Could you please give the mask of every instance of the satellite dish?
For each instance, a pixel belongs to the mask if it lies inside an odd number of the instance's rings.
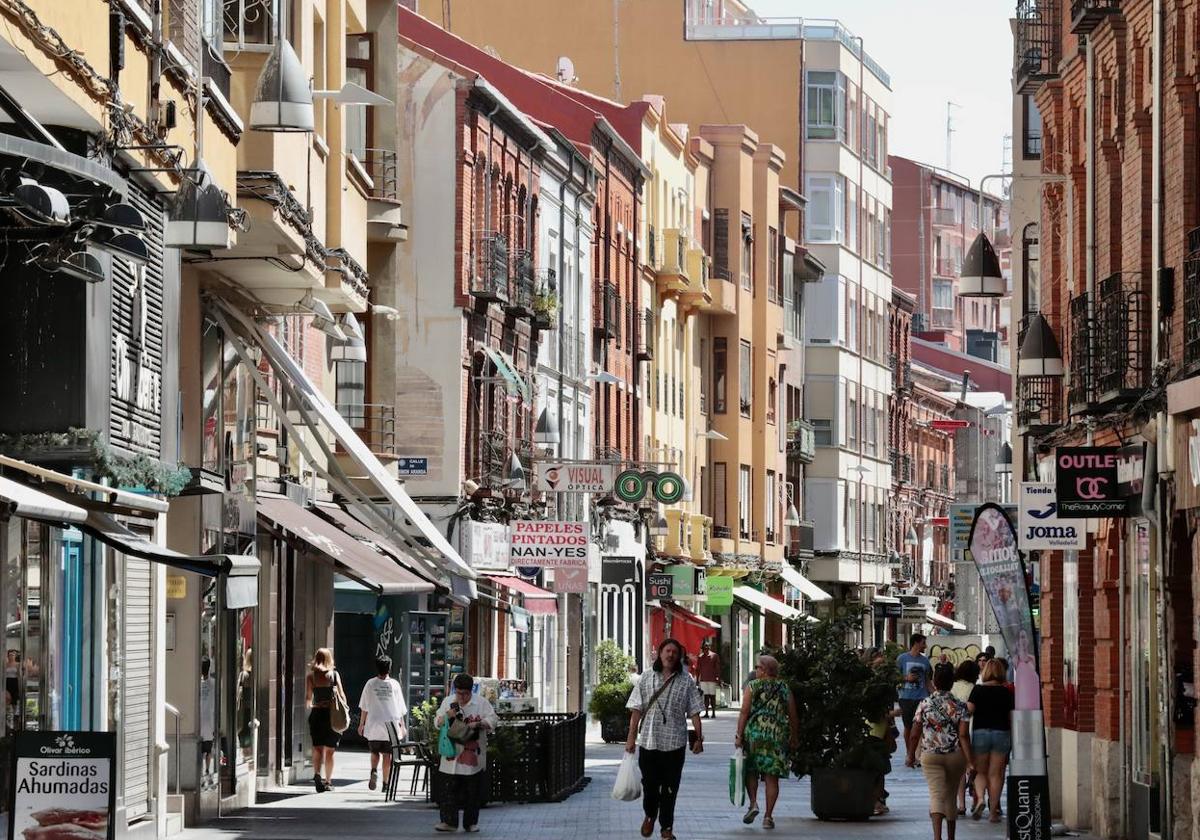
[[[556,76],[560,83],[567,84],[572,84],[577,81],[574,65],[571,59],[566,56],[560,56],[557,61]]]

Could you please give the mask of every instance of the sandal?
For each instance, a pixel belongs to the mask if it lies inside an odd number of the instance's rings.
[[[752,804],[747,810],[743,818],[743,823],[748,825],[753,823],[757,817],[759,813],[758,805]]]
[[[986,806],[984,801],[980,800],[974,806],[971,813],[972,819],[977,821],[981,819],[984,810]]]
[[[775,823],[773,817],[768,816],[764,818],[762,824],[762,828],[767,830],[771,830],[775,828]]]

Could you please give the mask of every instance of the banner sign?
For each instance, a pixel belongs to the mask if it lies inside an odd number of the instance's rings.
[[[1086,548],[1087,531],[1081,523],[1076,525],[1074,520],[1061,521],[1057,514],[1056,490],[1054,485],[1046,483],[1022,482],[1020,486],[1020,513],[1018,538],[1021,551],[1061,549],[1077,550]]]
[[[950,550],[967,550],[969,546],[969,536],[978,506],[972,503],[970,504],[950,504],[949,509]],[[1003,505],[1003,509],[1013,523],[1017,522],[1018,510],[1016,505]]]
[[[1078,519],[1110,517],[1127,517],[1129,513],[1128,499],[1121,494],[1118,485],[1118,474],[1120,458],[1120,447],[1058,447],[1055,453],[1057,513],[1060,519]]]
[[[538,463],[536,467],[535,489],[540,492],[571,492],[601,494],[608,494],[613,488],[613,465],[585,465],[554,463]]]
[[[587,591],[588,581],[588,570],[586,566],[578,567],[564,567],[554,569],[553,591],[557,593],[583,593]]]
[[[695,583],[697,566],[685,563],[667,567],[665,571],[673,576],[673,587],[672,592],[675,597],[682,596],[691,597],[696,594]]]
[[[658,600],[671,599],[672,595],[674,576],[668,573],[652,573],[647,575],[647,598],[653,600]]]
[[[461,523],[459,535],[459,551],[464,560],[475,570],[506,570],[509,565],[509,527],[500,523],[466,520]]]
[[[510,524],[510,563],[515,566],[538,566],[543,567],[578,566],[586,568],[588,553],[588,523],[569,521],[541,521],[513,520]]]
[[[8,838],[90,838],[94,840],[111,840],[114,836],[116,734],[111,732],[25,731],[14,736],[12,778],[9,805]]]
[[[988,503],[978,507],[970,534],[969,547],[1010,656],[1015,686],[1015,707],[1012,717],[1012,752],[1008,783],[1008,836],[1017,840],[1048,840],[1051,836],[1050,801],[1037,644],[1024,564],[1017,548],[1017,534],[1001,506]]]
[[[732,577],[725,575],[708,575],[706,581],[706,602],[709,607],[727,607],[733,604],[733,595],[734,581]]]

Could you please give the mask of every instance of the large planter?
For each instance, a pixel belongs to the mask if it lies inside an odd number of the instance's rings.
[[[855,769],[838,769],[824,768],[813,770],[811,774],[811,807],[815,816],[822,820],[867,820],[872,816],[876,802],[875,792],[879,776],[871,771]]]
[[[625,743],[629,733],[629,714],[625,714],[607,717],[600,720],[602,740],[606,743]]]

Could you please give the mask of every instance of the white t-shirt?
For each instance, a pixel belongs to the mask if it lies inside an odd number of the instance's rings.
[[[374,677],[364,685],[359,703],[360,709],[368,715],[364,735],[368,741],[388,741],[386,723],[393,720],[398,726],[402,724],[407,711],[400,684],[395,679]]]

